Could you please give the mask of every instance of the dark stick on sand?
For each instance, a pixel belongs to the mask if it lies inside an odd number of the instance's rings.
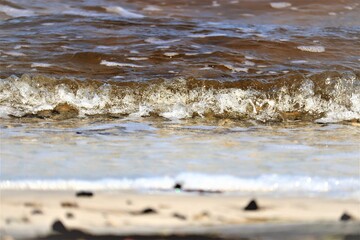
[[[76,193],[76,197],[93,197],[94,194],[92,192],[88,191],[80,191]]]

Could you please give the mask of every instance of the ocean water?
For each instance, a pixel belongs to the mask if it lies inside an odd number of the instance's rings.
[[[186,190],[201,190],[250,195],[267,194],[274,196],[294,195],[345,198],[360,198],[360,6],[356,0],[303,2],[295,0],[286,2],[226,0],[210,1],[122,1],[102,0],[45,2],[37,0],[0,0],[0,101],[1,163],[0,189],[73,189],[171,191],[176,183],[181,183]]]

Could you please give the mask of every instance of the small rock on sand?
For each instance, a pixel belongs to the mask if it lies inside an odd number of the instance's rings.
[[[67,208],[77,208],[78,207],[77,203],[73,202],[62,202],[61,205],[62,207]]]
[[[180,220],[186,221],[185,220],[188,218],[186,216],[178,213],[173,213],[173,215],[172,216]]]
[[[256,201],[256,199],[255,201],[254,199],[250,201],[246,207],[244,207],[244,210],[247,211],[254,211],[259,209],[258,205]]]
[[[80,191],[76,193],[76,197],[93,197],[94,194],[92,192],[88,191]]]
[[[30,213],[34,215],[40,215],[44,213],[39,209],[35,209]]]
[[[75,218],[74,217],[74,214],[70,212],[67,212],[66,214],[66,218],[71,219]]]
[[[174,187],[173,188],[173,189],[178,190],[182,190],[182,185],[179,183],[175,183]]]
[[[345,212],[341,215],[340,220],[341,221],[348,221],[353,220],[353,217],[349,214],[346,212]]]
[[[52,230],[56,232],[63,233],[69,232],[68,231],[64,225],[60,220],[55,220],[53,224],[52,225]]]
[[[155,209],[151,208],[147,208],[143,209],[140,213],[141,214],[156,214],[157,212]]]

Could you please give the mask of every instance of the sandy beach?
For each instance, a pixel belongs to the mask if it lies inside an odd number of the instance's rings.
[[[350,236],[359,237],[360,217],[360,206],[358,201],[309,198],[272,198],[260,197],[256,199],[246,197],[204,193],[184,193],[180,192],[164,193],[104,192],[47,191],[13,190],[1,190],[1,205],[0,232],[3,240],[8,239],[82,239],[111,239],[121,236],[160,236],[164,237],[189,236],[183,239],[200,239],[200,236],[212,239],[238,239],[243,237],[268,236],[284,236],[289,235],[290,239],[300,239],[306,236]],[[255,204],[248,205],[251,200],[255,200]]]

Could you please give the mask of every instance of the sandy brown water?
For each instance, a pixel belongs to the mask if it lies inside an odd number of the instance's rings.
[[[214,188],[237,193],[242,191],[278,194],[323,195],[329,197],[358,198],[359,175],[360,63],[360,7],[358,1],[291,1],[287,2],[222,0],[214,1],[120,1],[102,0],[47,2],[32,0],[0,1],[0,72],[1,188],[74,188],[79,187],[119,189],[170,189],[176,181],[183,181],[190,188]]]

